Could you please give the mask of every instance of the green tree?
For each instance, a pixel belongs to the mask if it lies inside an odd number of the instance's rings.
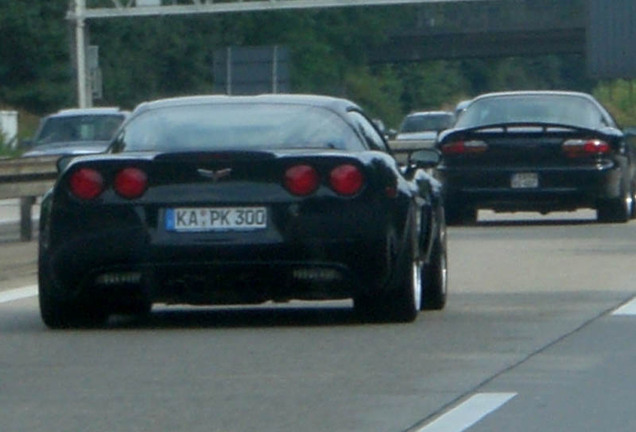
[[[153,18],[95,21],[91,27],[91,43],[98,45],[100,49],[100,65],[104,79],[104,99],[99,103],[107,105],[116,105],[131,108],[141,101],[162,97],[212,91],[212,73],[211,53],[206,35],[208,31],[200,20],[162,17]]]
[[[66,2],[41,0],[30,2],[7,1],[0,3],[0,78],[0,99],[3,103],[24,108],[36,113],[44,113],[55,108],[68,104],[73,100],[72,91],[68,36],[68,24],[64,18],[66,11]]]
[[[475,5],[456,5],[458,13],[450,15],[442,4],[423,6],[383,6],[338,8],[232,14],[120,18],[87,21],[90,43],[99,46],[105,98],[95,103],[101,105],[118,105],[129,109],[142,101],[167,96],[212,92],[214,88],[213,59],[215,50],[231,46],[286,45],[291,53],[291,88],[294,93],[317,93],[348,97],[363,105],[369,112],[395,127],[407,112],[418,109],[450,109],[458,101],[489,91],[519,89],[572,89],[598,93],[621,118],[632,114],[633,98],[613,100],[606,95],[626,93],[618,82],[615,88],[606,83],[595,91],[596,81],[586,76],[584,56],[562,55],[520,58],[469,59],[448,61],[436,60],[408,64],[370,65],[365,53],[382,45],[392,31],[433,23],[461,28],[471,22]],[[28,2],[3,1],[0,6],[0,103],[40,114],[76,104],[75,83],[71,61],[70,24],[65,18],[69,2],[60,0],[32,0]],[[89,0],[89,6],[111,6],[112,2],[105,0]],[[479,6],[480,14],[489,12]]]
[[[636,127],[636,80],[613,80],[609,82],[603,82],[598,85],[593,92],[595,97],[601,101],[608,109],[616,119],[619,124],[625,127]]]
[[[465,80],[457,62],[437,61],[408,64],[400,67],[400,77],[403,84],[402,105],[404,113],[419,110],[451,109],[451,105],[463,98],[462,96],[465,90]]]

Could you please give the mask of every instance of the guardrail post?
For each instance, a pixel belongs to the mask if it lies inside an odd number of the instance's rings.
[[[21,197],[20,200],[20,237],[21,241],[27,242],[32,240],[33,234],[32,211],[32,207],[35,203],[35,197]]]

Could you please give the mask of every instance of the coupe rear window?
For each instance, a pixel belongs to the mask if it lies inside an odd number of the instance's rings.
[[[364,150],[364,146],[352,127],[336,114],[323,108],[300,105],[266,104],[216,104],[212,105],[192,105],[161,108],[149,111],[132,120],[124,129],[118,140],[123,151],[194,151],[239,149],[244,150],[310,148],[329,149]]]
[[[596,105],[584,98],[576,96],[558,95],[525,95],[523,96],[501,96],[477,100],[468,107],[457,122],[456,127],[460,128],[475,127],[492,124],[511,123],[555,123],[590,128],[597,128],[602,124],[603,114]]]

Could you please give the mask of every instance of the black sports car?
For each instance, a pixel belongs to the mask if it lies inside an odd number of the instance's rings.
[[[97,325],[113,314],[140,314],[149,312],[153,303],[215,305],[353,298],[355,309],[365,319],[402,322],[414,321],[419,309],[441,309],[445,306],[447,287],[446,237],[440,184],[426,172],[440,161],[438,150],[416,151],[405,168],[397,165],[382,135],[356,104],[338,98],[292,95],[235,96],[204,96],[168,99],[141,104],[130,116],[105,154],[59,159],[59,176],[53,189],[44,197],[41,208],[39,247],[39,297],[42,320],[51,328]]]
[[[446,216],[449,224],[470,223],[476,221],[478,209],[485,208],[497,211],[537,211],[545,214],[552,211],[570,211],[582,208],[596,209],[598,221],[607,222],[626,222],[632,217],[635,186],[633,161],[636,151],[627,143],[624,135],[606,109],[590,95],[576,92],[525,91],[487,94],[476,98],[467,106],[454,127],[440,134],[437,145],[443,155],[438,173],[445,189]]]

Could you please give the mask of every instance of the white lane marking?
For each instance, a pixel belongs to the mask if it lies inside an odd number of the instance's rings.
[[[478,393],[473,396],[464,402],[415,432],[461,432],[466,430],[485,417],[502,406],[518,394],[516,393]]]
[[[636,298],[633,298],[633,299],[619,307],[612,312],[612,315],[617,315],[621,316],[626,315],[636,315]]]
[[[38,292],[38,285],[32,285],[21,288],[4,291],[0,292],[0,304],[37,296]]]

